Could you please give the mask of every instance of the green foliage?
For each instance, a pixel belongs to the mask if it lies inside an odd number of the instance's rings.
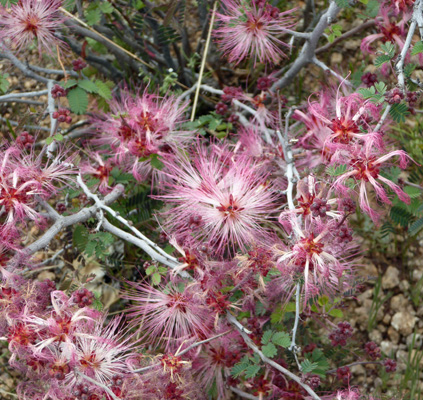
[[[335,0],[335,4],[336,3],[338,7],[343,8],[348,8],[349,6],[349,1],[347,0]]]
[[[72,89],[68,92],[67,97],[71,111],[76,114],[83,114],[86,112],[88,105],[88,97],[86,91],[79,87],[77,87]]]
[[[245,373],[245,379],[249,379],[257,375],[261,367],[259,365],[261,360],[257,354],[252,357],[244,356],[239,363],[235,364],[231,371],[231,375],[237,378],[241,376],[241,375]]]
[[[146,275],[151,277],[151,281],[153,286],[156,286],[160,284],[162,279],[162,276],[166,276],[168,270],[166,267],[160,266],[154,263],[145,269],[145,271]]]
[[[19,0],[0,0],[0,4],[4,7],[10,7],[10,5],[18,4]]]
[[[108,249],[110,245],[114,242],[114,236],[107,232],[99,232],[91,233],[86,227],[82,225],[78,225],[74,230],[73,237],[73,244],[79,251],[84,252],[87,256],[91,257],[95,256],[101,260],[105,260],[105,259],[108,254]]]
[[[336,37],[340,37],[342,34],[342,26],[337,24],[335,24],[325,29],[325,33],[328,35],[328,39],[329,43],[333,43]]]
[[[391,106],[389,113],[393,120],[397,123],[405,122],[405,117],[409,115],[410,114],[408,110],[408,105],[403,103],[396,103]]]
[[[310,362],[309,363],[308,366],[309,368],[313,367],[312,372],[322,377],[325,377],[326,372],[329,368],[329,362],[328,360],[321,349],[317,348],[315,349],[314,349],[312,353],[306,353],[306,361]],[[305,372],[304,369],[303,372]]]
[[[5,74],[0,74],[0,93],[6,93],[10,86],[10,83],[8,79],[7,79],[10,75],[7,73],[3,73]]]
[[[391,61],[391,60],[395,55],[395,45],[390,42],[385,42],[381,47],[381,55],[377,57],[374,61],[374,65],[378,68],[379,68],[384,64]]]
[[[262,351],[265,356],[269,358],[273,358],[276,355],[278,351],[276,347],[273,343],[269,343],[262,347]]]
[[[411,53],[412,56],[422,53],[423,53],[423,43],[422,41],[418,41],[413,47]]]
[[[359,88],[358,91],[363,97],[363,98],[367,100],[368,99],[375,103],[380,103],[384,101],[384,94],[386,91],[386,85],[383,84],[376,87],[376,85],[372,86],[369,88]],[[381,93],[379,90],[380,88],[382,91]]]
[[[198,133],[202,135],[209,133],[216,137],[220,139],[224,138],[233,127],[231,123],[224,122],[221,116],[219,116],[215,113],[209,113],[211,114],[201,116],[196,120],[192,122],[188,122],[184,124],[184,128],[191,130],[198,130]]]
[[[372,19],[376,17],[378,15],[380,6],[381,3],[377,0],[363,0],[365,1],[360,1],[364,4],[366,4],[366,8],[363,13],[358,15],[361,18],[365,18],[365,19],[369,18]]]
[[[341,165],[337,166],[328,166],[326,169],[326,174],[333,177],[343,175],[347,170],[347,165]]]
[[[56,135],[48,137],[45,141],[47,145],[49,145],[54,141],[62,142],[64,138],[62,134],[56,134]]]
[[[304,373],[309,373],[314,371],[318,366],[318,364],[316,363],[311,362],[311,361],[307,359],[300,363],[301,367],[301,371]]]

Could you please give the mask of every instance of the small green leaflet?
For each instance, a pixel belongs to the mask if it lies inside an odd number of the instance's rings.
[[[272,339],[272,343],[273,343],[284,348],[288,348],[291,344],[291,340],[289,334],[286,332],[277,332],[273,335]]]
[[[62,134],[56,134],[56,135],[46,138],[46,144],[49,145],[55,140],[59,142],[63,141],[64,138]]]
[[[411,53],[412,56],[422,53],[423,53],[423,43],[422,41],[418,41],[413,47]]]
[[[5,74],[0,74],[0,92],[2,93],[6,93],[9,87],[10,87],[10,83],[8,79],[9,75],[8,73],[3,73]]]
[[[349,7],[349,1],[347,0],[335,0],[336,5],[341,8],[345,8]]]
[[[378,68],[379,68],[386,63],[391,61],[392,56],[391,58],[389,55],[380,55],[382,56],[378,56],[374,61],[374,65]]]
[[[273,358],[277,353],[278,351],[276,347],[273,343],[268,343],[268,344],[262,347],[262,351],[265,356],[269,358]]]
[[[406,104],[402,103],[396,103],[391,106],[391,107],[389,111],[389,114],[396,123],[400,123],[405,121],[405,117],[409,115],[408,107]]]
[[[78,87],[79,87],[83,89],[87,92],[92,93],[97,93],[98,91],[97,84],[92,81],[85,79],[83,80],[78,81]]]
[[[76,114],[83,114],[86,112],[88,105],[88,97],[86,91],[80,88],[81,87],[77,87],[73,89],[72,89],[68,92],[67,97],[71,111],[75,113]]]
[[[331,43],[333,43],[336,37],[340,37],[342,34],[342,26],[337,24],[335,24],[325,29],[325,32],[328,36],[328,41]]]
[[[314,370],[318,367],[318,364],[314,362],[312,363],[307,359],[300,363],[301,367],[301,372],[306,373],[312,372]]]

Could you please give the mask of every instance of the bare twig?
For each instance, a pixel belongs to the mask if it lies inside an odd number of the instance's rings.
[[[203,75],[209,47],[215,16],[218,1],[215,1],[213,6],[212,13],[210,20],[210,24],[205,46],[199,74],[198,79],[192,110],[191,117],[190,121],[194,121],[196,110],[200,89],[202,79]]]

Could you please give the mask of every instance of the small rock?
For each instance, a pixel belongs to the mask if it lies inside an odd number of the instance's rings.
[[[389,314],[385,314],[385,315],[382,321],[385,325],[389,325],[391,320],[391,315]]]
[[[398,269],[392,266],[389,266],[386,271],[382,279],[382,288],[385,289],[391,289],[399,285],[399,273]]]
[[[402,280],[400,283],[399,287],[402,292],[407,292],[410,287],[410,283],[406,280]]]
[[[413,273],[412,276],[413,280],[417,282],[418,281],[423,277],[423,271],[415,269],[414,271],[413,269]]]
[[[389,337],[394,344],[398,344],[400,337],[399,333],[398,333],[392,326],[388,328],[388,332],[387,332]]]
[[[391,308],[394,312],[397,312],[406,309],[408,304],[408,300],[405,298],[403,294],[399,294],[397,295],[392,297],[391,300],[390,304]]]
[[[340,64],[343,60],[343,55],[340,53],[333,53],[331,56],[331,64]]]
[[[373,329],[369,334],[369,336],[370,340],[376,343],[380,343],[382,340],[382,333],[378,330],[380,329]]]
[[[373,289],[369,289],[357,296],[357,300],[358,304],[362,305],[363,304],[365,300],[371,299],[373,294]]]
[[[398,349],[398,345],[395,344],[389,341],[382,341],[380,344],[381,351],[389,357],[393,357],[392,356]]]
[[[393,315],[391,322],[391,326],[395,328],[398,332],[405,336],[407,336],[411,334],[416,323],[417,318],[410,313],[406,311],[400,311]]]
[[[361,40],[359,39],[352,39],[344,42],[344,48],[348,50],[357,50],[359,47],[360,49]]]
[[[376,277],[379,275],[377,267],[372,263],[365,263],[362,268],[360,268],[358,272],[360,276],[362,276],[368,279],[372,277]]]

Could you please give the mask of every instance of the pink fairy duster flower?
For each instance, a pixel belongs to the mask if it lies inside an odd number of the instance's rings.
[[[187,235],[192,233],[195,239],[213,247],[217,253],[222,252],[225,248],[234,249],[238,245],[243,251],[250,244],[264,239],[267,235],[266,230],[260,225],[275,209],[274,200],[275,196],[267,181],[267,173],[263,167],[256,164],[247,156],[242,155],[234,159],[235,155],[229,152],[222,159],[214,148],[210,152],[204,147],[198,146],[190,157],[180,156],[164,161],[166,168],[165,175],[170,179],[165,184],[166,193],[157,197],[176,206],[164,214],[167,218],[167,225],[171,231]],[[190,229],[190,221],[195,217],[200,221],[196,229]]]
[[[404,14],[399,23],[397,23],[397,18],[394,20],[391,19],[391,14],[389,8],[384,5],[380,7],[379,16],[380,14],[381,19],[376,19],[376,26],[380,32],[378,33],[369,35],[363,39],[360,47],[363,52],[368,53],[373,53],[369,45],[379,39],[385,43],[388,42],[397,43],[401,51],[403,49],[406,33],[406,24],[409,20],[409,15]]]
[[[219,400],[229,398],[227,381],[231,375],[231,369],[241,358],[245,351],[240,344],[238,334],[234,332],[212,341],[204,345],[203,350],[193,361],[193,369],[198,375],[202,384],[205,388],[209,389],[216,385]]]
[[[299,111],[296,114],[311,128],[303,138],[301,138],[301,142],[310,148],[314,148],[320,151],[322,156],[322,160],[331,161],[335,154],[348,152],[351,145],[358,143],[368,146],[376,146],[382,149],[383,145],[380,132],[374,132],[369,123],[379,116],[379,107],[368,101],[364,100],[360,94],[355,93],[344,96],[339,95],[342,84],[337,89],[335,98],[323,93],[321,103],[309,102],[308,112],[313,118],[305,115]]]
[[[333,205],[337,204],[338,199],[334,198],[330,199],[326,198],[329,190],[322,184],[316,181],[315,177],[311,175],[297,182],[297,196],[296,194],[297,207],[293,210],[284,210],[279,217],[279,221],[284,227],[287,232],[291,229],[289,222],[292,214],[302,215],[305,218],[322,218],[328,216],[332,218],[338,219],[342,217],[341,213],[332,209]]]
[[[347,172],[337,178],[333,185],[334,188],[341,193],[346,194],[350,190],[345,185],[346,181],[351,177],[359,187],[360,208],[371,217],[374,222],[378,222],[380,214],[373,210],[370,205],[369,196],[367,191],[368,183],[372,186],[375,191],[378,198],[385,204],[392,204],[384,188],[378,181],[387,185],[390,189],[396,193],[400,200],[407,204],[410,204],[410,197],[395,183],[380,174],[380,170],[386,162],[393,157],[398,156],[400,168],[404,169],[407,165],[408,159],[411,159],[405,151],[401,150],[396,150],[381,156],[378,153],[375,149],[368,148],[364,150],[358,147],[352,148]]]
[[[157,154],[166,157],[176,149],[185,146],[187,142],[193,138],[193,132],[180,130],[180,125],[184,120],[184,115],[188,102],[172,95],[161,96],[148,93],[146,89],[142,94],[134,95],[125,88],[119,97],[111,100],[109,113],[103,115],[94,121],[94,127],[98,133],[92,144],[100,146],[109,146],[115,155],[114,160],[116,164],[121,165],[127,170],[131,172],[138,181],[145,179],[152,170],[150,162],[150,157]]]
[[[131,326],[137,326],[138,330],[144,332],[143,338],[147,337],[157,345],[165,342],[167,350],[180,339],[187,339],[193,337],[204,339],[210,332],[210,312],[194,286],[187,286],[184,291],[180,291],[172,284],[156,289],[146,284],[140,284],[132,282],[126,282],[131,286],[128,291],[124,292],[122,297],[132,301],[133,305],[127,309],[128,317],[132,319]]]
[[[9,10],[4,7],[0,7],[0,39],[10,39],[15,48],[19,51],[28,47],[34,39],[37,39],[39,53],[46,51],[51,54],[53,49],[58,45],[60,49],[64,47],[64,42],[58,39],[53,32],[58,29],[65,19],[59,10],[63,2],[60,0],[21,0],[11,6]]]
[[[90,156],[95,160],[94,164],[91,160],[89,161],[83,162],[79,165],[81,173],[85,175],[88,174],[95,178],[99,180],[98,189],[100,193],[104,195],[108,193],[112,188],[109,184],[109,181],[114,164],[113,159],[109,158],[105,160],[101,156],[100,154],[94,152],[90,152]]]
[[[104,327],[105,316],[96,321],[94,328],[86,334],[75,337],[75,345],[72,356],[75,361],[75,367],[65,379],[71,384],[76,384],[80,379],[75,371],[94,379],[99,382],[105,385],[112,384],[114,376],[124,374],[128,372],[128,366],[126,361],[132,354],[135,348],[136,342],[132,341],[134,335],[127,335],[126,330],[121,328],[122,317],[116,317]]]
[[[290,223],[294,237],[289,245],[284,249],[275,248],[275,252],[279,257],[277,261],[277,266],[281,273],[280,281],[289,298],[295,289],[295,284],[303,280],[304,282],[305,302],[313,295],[321,293],[333,296],[337,292],[342,292],[346,290],[345,277],[351,273],[353,265],[349,259],[356,250],[356,245],[340,241],[337,234],[340,227],[338,221],[332,220],[325,222],[316,219],[302,220],[302,227],[297,216],[292,215]]]
[[[219,27],[214,32],[219,47],[228,57],[229,61],[237,64],[246,58],[252,58],[255,66],[258,60],[262,63],[266,63],[270,62],[277,64],[285,55],[281,48],[290,46],[276,37],[283,33],[294,25],[292,21],[292,14],[295,10],[289,10],[281,13],[277,8],[265,2],[255,0],[248,2],[240,0],[223,0],[224,14],[217,13],[217,20]]]

